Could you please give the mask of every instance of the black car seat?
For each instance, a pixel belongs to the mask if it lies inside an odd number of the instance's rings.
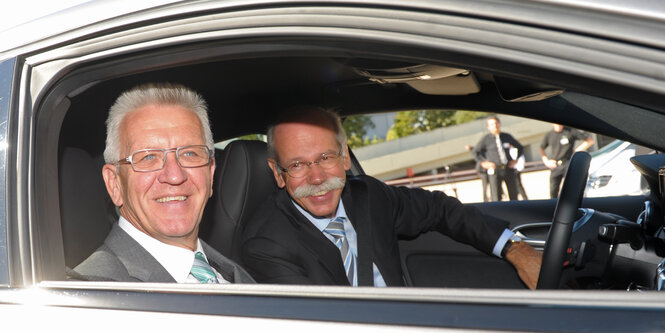
[[[216,170],[213,183],[213,195],[206,206],[199,236],[224,255],[231,258],[237,258],[239,244],[236,239],[241,229],[263,201],[277,188],[272,172],[267,163],[267,145],[264,141],[244,140],[236,140],[227,145],[221,154],[215,154]]]
[[[66,267],[73,268],[95,251],[103,242],[111,227],[118,217],[114,206],[106,191],[101,172],[104,162],[101,156],[94,157],[84,149],[73,147],[66,147],[61,151],[59,167],[59,188],[60,192],[61,224]]]

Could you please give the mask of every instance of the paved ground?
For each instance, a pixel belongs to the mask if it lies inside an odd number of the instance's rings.
[[[474,202],[482,202],[482,197],[481,180],[474,180],[441,185],[422,187],[429,190],[440,190],[451,196],[457,196],[463,203]],[[521,177],[527,195],[530,200],[537,199],[549,199],[549,170],[542,170],[522,174]]]

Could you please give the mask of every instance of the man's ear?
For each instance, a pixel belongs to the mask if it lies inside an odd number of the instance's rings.
[[[121,207],[123,204],[122,192],[119,175],[116,172],[116,165],[112,164],[105,164],[102,170],[102,174],[105,184],[107,191],[113,202],[117,207]]]
[[[345,145],[344,149],[345,151],[345,156],[343,164],[345,170],[350,170],[351,166],[351,157],[349,151],[348,145]]]
[[[269,158],[268,160],[268,164],[270,168],[273,172],[274,177],[279,188],[284,188],[286,184],[284,179],[278,169],[275,160]]]
[[[215,159],[213,158],[211,158],[210,169],[210,193],[209,198],[212,197],[213,191],[214,174],[216,166]]]

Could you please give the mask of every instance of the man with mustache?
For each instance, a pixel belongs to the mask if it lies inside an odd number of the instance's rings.
[[[472,245],[486,253],[505,258],[515,266],[520,276],[529,288],[535,288],[541,263],[541,254],[517,239],[509,240],[513,235],[504,223],[490,222],[476,209],[462,205],[458,200],[439,192],[388,186],[372,177],[364,176],[347,178],[346,172],[351,166],[345,134],[340,119],[335,113],[316,107],[299,107],[284,115],[268,129],[268,164],[280,189],[273,193],[247,224],[243,232],[241,251],[242,264],[258,282],[269,283],[369,286],[404,286],[398,244],[398,238],[412,238],[424,232],[435,230]]]

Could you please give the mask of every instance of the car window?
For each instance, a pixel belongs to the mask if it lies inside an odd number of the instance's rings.
[[[471,150],[488,132],[486,126],[487,113],[463,111],[429,111],[421,110],[357,116],[347,118],[344,124],[349,140],[349,144],[365,173],[382,180],[388,184],[443,191],[450,196],[455,196],[463,202],[484,202],[481,177]],[[646,193],[646,185],[638,171],[633,166],[629,159],[637,154],[648,154],[651,150],[632,143],[593,133],[578,131],[594,141],[586,150],[592,157],[585,197],[640,195]],[[524,146],[523,156],[512,156],[519,161],[516,166],[520,173],[519,181],[525,190],[517,196],[521,200],[550,199],[549,183],[552,171],[543,163],[540,150],[542,142],[554,124],[541,121],[513,116],[500,115],[501,132],[510,134]],[[502,200],[509,200],[504,184]],[[584,141],[579,139],[570,143],[577,147]],[[545,149],[546,154],[551,156],[553,147],[549,146]],[[447,115],[447,119],[443,120],[441,114]],[[515,148],[510,153],[517,153]]]

